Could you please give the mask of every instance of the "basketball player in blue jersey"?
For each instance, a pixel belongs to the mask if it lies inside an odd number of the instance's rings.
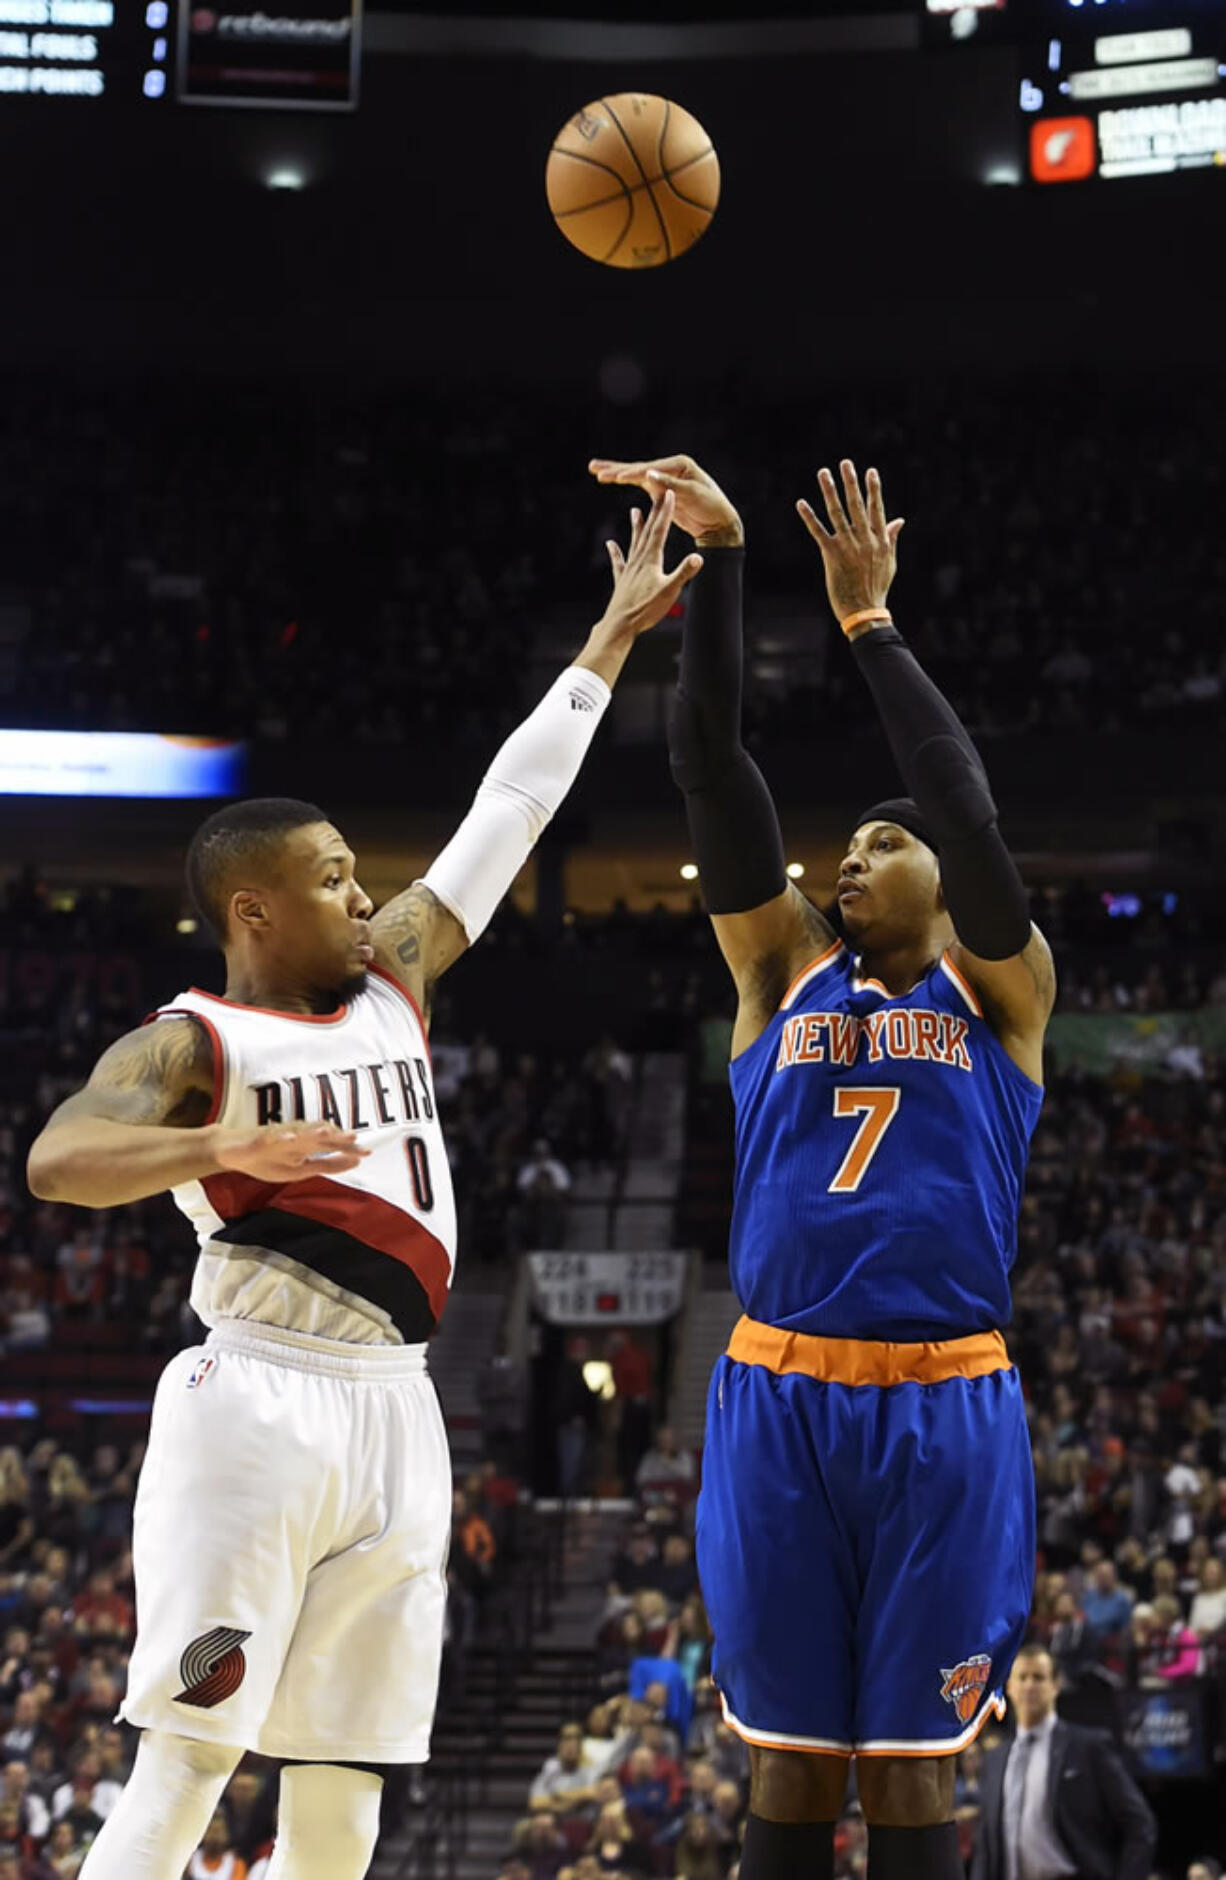
[[[688,457],[647,464],[593,463],[597,477],[675,493],[678,523],[702,546],[707,566],[686,624],[669,746],[714,927],[739,992],[730,1072],[736,1110],[736,1183],[730,1264],[744,1314],[712,1379],[698,1523],[699,1566],[715,1639],[713,1671],[728,1722],[750,1743],[752,1785],[741,1880],[817,1880],[832,1873],[832,1835],[852,1755],[869,1832],[870,1880],[962,1880],[952,1803],[955,1755],[994,1714],[1029,1613],[1034,1555],[1033,1478],[1022,1394],[1002,1339],[1028,1145],[1041,1105],[1042,1042],[1055,991],[1051,958],[1003,840],[981,761],[955,713],[909,652],[886,607],[901,522],[887,522],[877,472],[819,473],[828,526],[803,502],[799,511],[824,560],[828,596],[876,704],[909,795],[872,804],[852,828],[837,883],[842,938],[786,879],[779,827],[766,785],[740,743],[742,530],[732,504]]]
[[[446,1434],[426,1365],[426,1343],[448,1296],[455,1256],[455,1212],[425,1039],[434,985],[487,924],[576,775],[634,640],[666,614],[702,560],[688,555],[670,575],[661,561],[675,499],[662,495],[645,521],[635,514],[627,556],[610,543],[615,590],[581,652],[496,754],[469,812],[424,877],[375,913],[346,842],[320,809],[289,799],[264,799],[223,807],[196,832],[188,856],[189,887],[226,954],[225,997],[188,990],[103,1054],[86,1087],[59,1107],[30,1151],[29,1184],[37,1196],[99,1209],[170,1190],[200,1238],[191,1304],[210,1329],[205,1345],[174,1357],[160,1378],[133,1520],[138,1629],[121,1715],[143,1731],[131,1779],[84,1861],[83,1880],[179,1880],[245,1750],[284,1761],[270,1880],[362,1880],[374,1849],[385,1769],[426,1761],[441,1659],[452,1499]]]

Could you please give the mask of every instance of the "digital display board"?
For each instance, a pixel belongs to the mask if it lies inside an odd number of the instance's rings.
[[[33,795],[165,798],[229,796],[242,792],[245,772],[245,745],[237,741],[143,733],[0,729],[0,795]]]
[[[1098,5],[1069,9],[1070,24],[1047,37],[1027,58],[1019,91],[1025,142],[1024,175],[1039,186],[1162,175],[1194,169],[1226,171],[1226,9],[1159,7],[1135,0],[1132,7],[1101,0]]]
[[[19,97],[97,103],[122,99],[159,98],[166,92],[171,46],[171,15],[168,0],[0,0],[0,110],[7,99]]]
[[[1087,28],[1096,32],[1125,31],[1131,26],[1157,26],[1220,18],[1226,10],[1226,0],[917,0],[923,40],[927,45],[976,45],[986,42],[1006,42],[1032,47],[1037,36]]]
[[[357,108],[360,66],[361,0],[269,0],[266,8],[241,0],[237,6],[179,0],[177,95],[185,103],[336,110]]]
[[[220,0],[217,5],[188,0],[0,0],[0,112],[8,99],[110,102],[127,100],[282,109],[351,111],[358,103],[361,47],[362,0]]]

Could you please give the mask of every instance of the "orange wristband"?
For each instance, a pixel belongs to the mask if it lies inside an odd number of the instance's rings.
[[[869,608],[853,613],[840,621],[840,625],[845,634],[849,634],[857,627],[868,622],[879,621],[893,625],[891,612],[886,608]]]

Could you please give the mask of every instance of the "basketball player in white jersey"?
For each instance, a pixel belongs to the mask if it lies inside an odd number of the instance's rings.
[[[159,1384],[133,1523],[138,1629],[121,1716],[144,1731],[130,1782],[89,1853],[82,1880],[178,1880],[244,1750],[285,1759],[271,1880],[361,1880],[375,1847],[383,1767],[426,1760],[441,1654],[452,1489],[446,1436],[424,1353],[448,1293],[455,1256],[455,1211],[425,1041],[434,983],[484,928],[577,773],[633,640],[663,617],[702,562],[692,555],[667,575],[662,560],[673,497],[635,520],[626,557],[611,543],[614,594],[582,652],[498,752],[462,825],[422,879],[377,912],[355,877],[355,856],[320,809],[281,798],[224,807],[198,830],[188,855],[188,884],[226,953],[225,997],[186,991],[102,1055],[86,1087],[56,1110],[30,1152],[29,1184],[38,1197],[100,1208],[170,1190],[200,1236],[191,1304],[210,1329],[206,1344],[173,1358]]]

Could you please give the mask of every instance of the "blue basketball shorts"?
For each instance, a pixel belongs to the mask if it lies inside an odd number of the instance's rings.
[[[698,1565],[714,1639],[712,1671],[729,1725],[759,1746],[850,1755],[948,1755],[963,1749],[991,1715],[1004,1715],[1003,1687],[1028,1622],[1034,1579],[1035,1509],[1033,1468],[1021,1387],[998,1332],[921,1346],[820,1338],[741,1319],[711,1378],[697,1526]]]

